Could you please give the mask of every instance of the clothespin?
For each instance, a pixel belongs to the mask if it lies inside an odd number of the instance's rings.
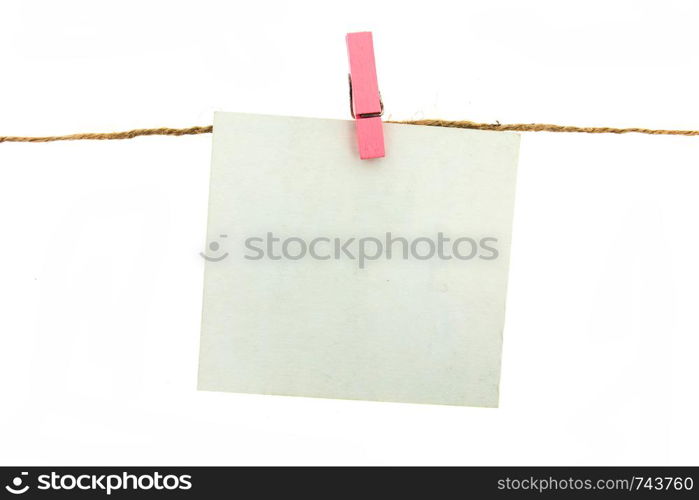
[[[349,80],[350,86],[350,98],[351,112],[356,121],[357,142],[359,147],[360,159],[380,158],[385,156],[384,139],[381,117],[383,113],[383,107],[378,88],[372,35],[370,31],[369,32],[347,33],[346,38],[350,70]]]

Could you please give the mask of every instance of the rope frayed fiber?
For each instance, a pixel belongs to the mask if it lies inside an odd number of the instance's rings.
[[[468,121],[454,121],[430,119],[408,121],[387,121],[391,123],[481,130],[500,131],[533,132],[575,133],[601,134],[606,133],[616,134],[635,133],[653,135],[699,136],[699,130],[648,129],[635,127],[627,128],[603,127],[586,127],[536,123],[524,124],[496,124]],[[156,135],[173,136],[194,135],[211,133],[214,128],[210,125],[184,128],[163,128],[137,129],[119,132],[99,133],[81,133],[66,135],[37,137],[15,136],[0,136],[0,142],[28,142],[35,143],[78,140],[116,140],[129,139],[141,136],[149,136]]]

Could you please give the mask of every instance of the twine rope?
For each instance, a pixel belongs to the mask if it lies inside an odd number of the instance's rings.
[[[509,124],[474,122],[465,120],[454,121],[431,119],[403,121],[390,121],[386,123],[393,123],[495,131],[574,133],[603,134],[619,134],[634,133],[654,135],[699,136],[699,130],[650,129],[634,127],[626,128],[604,127],[587,127],[537,123],[519,123]],[[42,143],[48,142],[82,140],[117,140],[130,139],[141,136],[177,136],[194,135],[211,133],[213,129],[212,125],[206,126],[196,126],[185,128],[162,128],[136,129],[118,132],[98,133],[93,132],[51,136],[0,136],[0,143],[7,142]]]

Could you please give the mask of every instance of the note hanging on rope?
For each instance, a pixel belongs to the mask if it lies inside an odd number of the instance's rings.
[[[383,401],[497,407],[498,391],[519,136],[515,133],[464,130],[385,123],[386,158],[361,161],[356,151],[354,122],[349,121],[223,113],[215,114],[213,150],[206,260],[199,375],[199,390]]]

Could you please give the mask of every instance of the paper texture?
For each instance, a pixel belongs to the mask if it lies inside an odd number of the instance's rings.
[[[518,134],[392,124],[385,124],[386,158],[371,160],[358,160],[353,121],[216,113],[214,124],[213,149],[206,262],[199,377],[200,390],[367,400],[497,407],[501,351],[519,138]]]

